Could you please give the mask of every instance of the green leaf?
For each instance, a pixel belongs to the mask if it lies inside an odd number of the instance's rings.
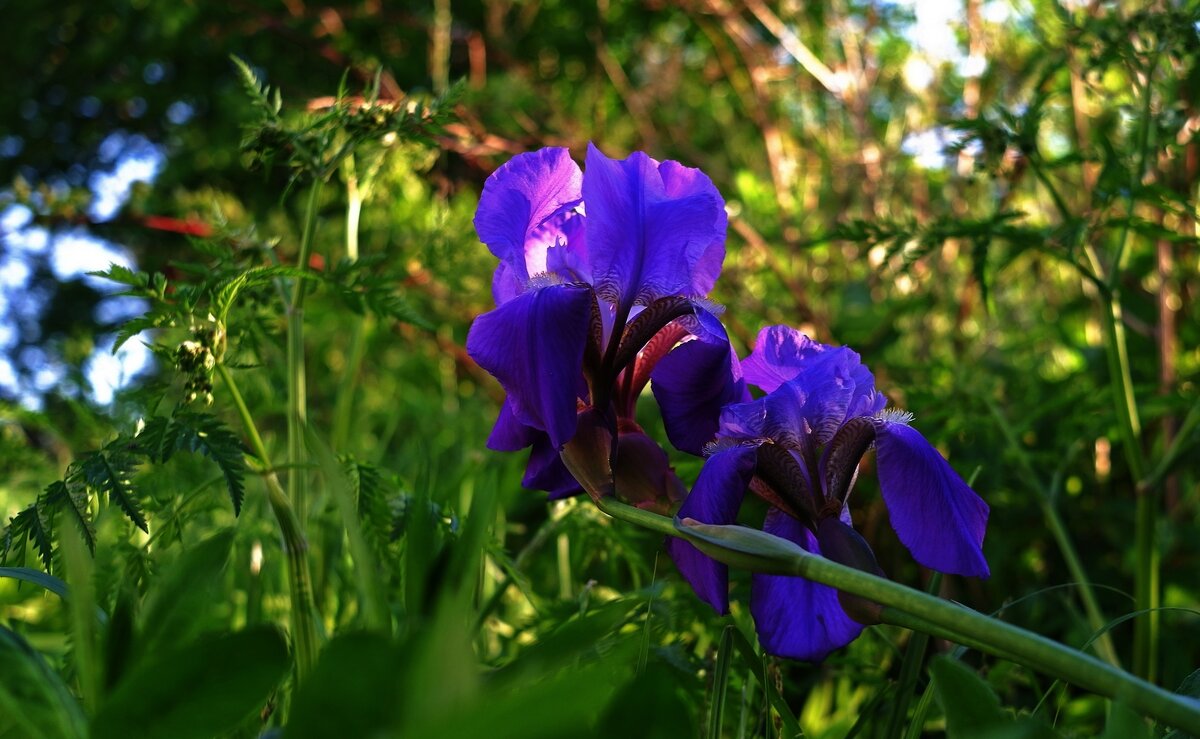
[[[1125,702],[1119,700],[1112,702],[1110,711],[1102,739],[1150,739],[1153,735],[1150,725],[1144,718],[1130,708]]]
[[[1195,699],[1200,700],[1200,668],[1189,674],[1181,683],[1175,692],[1182,695]],[[1193,739],[1190,735],[1177,728],[1165,735],[1164,739]]]
[[[148,525],[133,490],[131,477],[136,466],[136,460],[126,452],[120,451],[111,445],[103,451],[94,453],[85,457],[79,469],[88,486],[105,494],[142,530],[148,532]]]
[[[86,721],[79,704],[58,675],[34,649],[18,634],[0,625],[0,737],[37,737],[41,739],[86,737]]]
[[[135,441],[136,448],[155,462],[168,462],[176,451],[184,450],[204,455],[216,462],[224,477],[227,490],[234,508],[235,514],[239,514],[244,498],[244,481],[247,471],[245,460],[245,449],[237,435],[222,421],[212,414],[191,412],[179,412],[173,418],[157,417],[147,421]]]
[[[106,270],[89,271],[88,275],[108,280],[132,287],[144,288],[149,285],[149,278],[147,274],[135,271],[118,264],[113,264]]]
[[[226,486],[236,515],[240,513],[244,497],[244,480],[247,470],[245,459],[245,448],[237,435],[220,419],[210,414],[187,413],[177,415],[175,420],[182,427],[177,445],[190,451],[200,453],[215,461],[225,478]]]
[[[403,698],[402,683],[404,673],[400,650],[388,639],[380,635],[364,633],[351,633],[336,637],[325,647],[315,669],[296,694],[285,735],[286,739],[373,736],[386,727],[393,726],[399,717]]]
[[[111,353],[115,355],[122,345],[137,335],[146,330],[163,327],[170,324],[173,318],[169,313],[153,311],[142,316],[136,317],[124,323],[118,331],[114,341]]]
[[[233,729],[251,714],[262,707],[289,668],[290,660],[285,639],[275,628],[263,626],[235,633],[208,635],[186,646],[161,650],[127,675],[101,705],[92,725],[92,739],[124,739],[134,727],[140,739],[205,739]]]
[[[232,548],[234,533],[233,529],[226,529],[186,550],[158,576],[141,612],[139,648],[140,653],[150,655],[186,640],[205,627],[205,618],[216,599],[217,586],[221,581]]]
[[[228,313],[241,291],[269,284],[275,280],[283,277],[314,280],[319,279],[317,275],[303,268],[280,266],[271,266],[248,269],[218,284],[214,290],[213,301],[213,313],[222,324],[227,320]]]
[[[958,661],[940,654],[929,665],[937,699],[946,717],[947,727],[946,731],[948,739],[969,739],[977,736],[983,731],[1009,726],[1014,720],[1002,710],[998,698],[991,688],[977,673]]]
[[[43,502],[49,509],[56,510],[65,509],[78,529],[81,537],[90,552],[95,553],[95,530],[89,508],[89,500],[86,488],[80,485],[71,485],[64,481],[56,481],[48,486],[43,494],[44,498]]]

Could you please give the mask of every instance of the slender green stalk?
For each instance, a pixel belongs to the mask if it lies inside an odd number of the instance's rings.
[[[289,499],[293,505],[300,529],[304,530],[308,514],[305,433],[307,420],[306,383],[303,326],[303,309],[308,280],[298,279],[294,282],[292,296],[287,308],[287,333],[288,443],[290,471],[287,476]],[[321,179],[315,179],[309,194],[297,264],[298,269],[307,269],[313,241],[318,203],[322,185]]]
[[[101,696],[101,663],[93,575],[94,563],[77,529],[69,525],[63,527],[60,537],[61,550],[70,586],[70,597],[67,601],[71,616],[75,667],[83,704],[90,711],[94,712],[99,704]]]
[[[346,363],[336,393],[331,438],[331,445],[334,450],[340,452],[344,450],[348,439],[354,405],[354,390],[365,352],[365,340],[370,324],[370,314],[365,314],[354,323]],[[345,244],[347,259],[354,263],[359,257],[359,226],[364,196],[363,188],[360,187],[353,156],[348,156],[343,165],[346,182],[347,200]]]
[[[1118,241],[1108,282],[1107,301],[1103,311],[1105,341],[1109,364],[1111,383],[1125,455],[1134,479],[1139,482],[1144,478],[1147,467],[1141,445],[1141,426],[1133,388],[1120,301],[1120,284],[1134,209],[1136,192],[1141,183],[1148,159],[1151,127],[1151,83],[1158,61],[1157,51],[1151,58],[1142,89],[1142,106],[1139,133],[1137,167],[1131,174],[1126,200],[1127,218]],[[1161,621],[1158,609],[1161,603],[1160,558],[1155,533],[1158,510],[1158,496],[1138,487],[1135,520],[1135,598],[1137,608],[1149,613],[1135,623],[1134,670],[1148,680],[1154,680],[1157,672],[1157,643]]]
[[[758,548],[733,549],[716,543],[713,538],[678,529],[672,519],[605,498],[597,506],[613,517],[667,535],[688,539],[719,561],[756,571],[804,577],[882,605],[886,614],[896,617],[887,607],[917,618],[910,620],[912,629],[937,630],[958,640],[969,640],[974,646],[1051,675],[1096,694],[1125,701],[1133,709],[1162,722],[1193,733],[1200,733],[1200,701],[1171,693],[1097,659],[1042,636],[919,591],[809,553],[781,539],[769,544],[770,536],[751,531]]]
[[[263,479],[267,487],[269,503],[280,527],[286,559],[291,607],[292,635],[296,654],[297,680],[302,683],[315,665],[319,648],[318,633],[314,616],[312,583],[307,556],[307,543],[298,519],[276,474],[258,429],[234,379],[225,364],[218,364],[216,370],[234,402],[253,451],[263,464]]]
[[[901,735],[901,726],[904,724],[928,646],[929,635],[921,631],[915,631],[906,648],[886,736],[896,737]],[[927,592],[937,595],[942,581],[942,573],[935,572],[931,578]]]
[[[1051,491],[1044,486],[1029,460],[1028,455],[1017,439],[1016,435],[1004,415],[995,404],[989,402],[989,407],[1008,445],[1016,456],[1027,485],[1033,489],[1046,522],[1073,580],[1079,586],[1078,590],[1090,628],[1097,632],[1103,632],[1096,644],[1097,651],[1103,659],[1116,668],[1120,668],[1121,664],[1111,637],[1103,629],[1108,620],[1101,610],[1092,585],[1072,540],[1052,500]]]
[[[1156,491],[1181,455],[1188,447],[1191,442],[1191,436],[1200,423],[1200,401],[1192,406],[1176,434],[1170,446],[1163,455],[1154,469],[1148,476],[1139,482],[1138,487],[1140,493],[1147,493]]]
[[[1159,555],[1155,537],[1158,497],[1147,490],[1138,490],[1135,519],[1135,600],[1137,609],[1149,611],[1147,616],[1135,623],[1134,648],[1134,671],[1151,681],[1157,671],[1157,641],[1161,620],[1157,610],[1160,603],[1159,570]],[[1119,290],[1109,291],[1102,312],[1102,324],[1112,392],[1122,447],[1133,478],[1139,482],[1145,477],[1146,465],[1141,443],[1141,425],[1133,385],[1123,324]]]

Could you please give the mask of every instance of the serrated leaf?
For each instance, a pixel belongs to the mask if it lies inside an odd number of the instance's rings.
[[[134,492],[131,478],[137,462],[129,454],[116,450],[111,444],[105,451],[93,453],[85,458],[79,468],[85,482],[94,489],[107,495],[110,501],[116,504],[134,524],[144,531],[148,532],[148,525]]]
[[[172,316],[166,313],[152,311],[151,313],[131,319],[123,324],[115,337],[111,353],[115,355],[120,347],[125,343],[142,332],[151,329],[163,327],[171,322]]]
[[[213,299],[213,311],[220,322],[226,321],[228,313],[241,291],[268,284],[276,279],[284,277],[295,279],[318,279],[318,275],[302,268],[279,266],[269,266],[249,269],[223,281],[214,288]]]
[[[238,436],[218,418],[210,414],[186,412],[177,414],[171,422],[175,429],[174,448],[202,454],[213,460],[221,470],[236,514],[239,514],[244,498],[244,480],[247,470],[245,459],[245,450]]]
[[[45,492],[46,503],[53,505],[55,510],[65,510],[79,531],[82,539],[90,552],[95,553],[95,530],[89,507],[89,499],[85,488],[77,485],[70,485],[65,481],[56,481],[49,486]]]
[[[92,725],[92,739],[124,739],[135,726],[137,735],[143,739],[204,739],[230,731],[249,715],[263,706],[288,669],[290,659],[284,637],[274,627],[258,627],[235,633],[210,635],[185,646],[162,650],[126,675],[100,707]]]
[[[150,279],[147,274],[135,271],[118,264],[113,264],[106,270],[89,271],[88,275],[108,280],[131,287],[144,288],[148,286]]]

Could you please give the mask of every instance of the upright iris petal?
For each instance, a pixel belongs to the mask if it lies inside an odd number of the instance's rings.
[[[775,325],[761,331],[753,353],[741,363],[745,380],[767,391],[763,398],[729,405],[721,412],[717,446],[678,515],[713,524],[731,524],[748,488],[772,505],[763,529],[848,565],[876,573],[880,571],[866,542],[851,527],[846,500],[856,478],[859,459],[874,445],[878,450],[878,470],[883,497],[900,540],[921,564],[949,573],[987,577],[988,569],[981,549],[989,509],[929,443],[906,423],[912,416],[883,410],[886,400],[875,390],[873,375],[848,348],[823,345],[790,328]],[[857,637],[863,626],[848,615],[835,590],[795,576],[755,575],[750,606],[762,644],[771,654],[816,661]],[[714,592],[726,582],[727,570],[687,544],[673,544],[670,549],[683,575],[702,598],[720,611],[727,603],[727,593]],[[857,618],[869,619],[873,611],[869,603],[851,600],[848,606]],[[733,467],[733,459],[741,460],[749,467]]]
[[[627,312],[635,303],[644,304],[668,295],[703,296],[711,289],[721,269],[727,223],[723,201],[710,179],[701,172],[672,162],[659,163],[639,151],[624,160],[610,160],[589,144],[582,194],[586,204],[589,254],[598,293],[616,306],[619,312]]]

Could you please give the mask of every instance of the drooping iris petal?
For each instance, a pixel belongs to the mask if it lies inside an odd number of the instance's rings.
[[[760,643],[768,653],[781,657],[816,662],[823,660],[830,653],[854,640],[864,627],[849,617],[840,605],[836,589],[800,577],[756,574],[753,578],[751,598],[751,612],[755,621]],[[808,551],[820,554],[819,544],[811,532],[796,520],[776,509],[770,509],[764,524],[764,531],[792,541]]]
[[[731,449],[720,451],[708,458],[694,486],[677,515],[679,519],[692,518],[702,523],[722,525],[734,523],[755,468],[756,452],[755,447],[736,447]],[[667,542],[668,551],[681,573],[700,598],[722,615],[728,612],[728,567],[710,558],[686,540],[672,537]]]
[[[695,338],[677,346],[661,359],[651,374],[651,388],[660,408],[668,438],[677,449],[700,456],[706,444],[714,439],[717,433],[721,407],[748,399],[736,357],[719,322],[705,311],[698,311],[697,316],[704,315],[697,322],[706,328],[695,332]]]
[[[582,173],[565,148],[544,148],[537,151],[518,155],[495,171],[486,181],[473,224],[480,238],[497,257],[511,268],[514,278],[523,284],[537,272],[545,271],[545,249],[554,245],[553,235],[532,238],[551,217],[573,207],[581,199]]]
[[[477,318],[472,325],[467,338],[468,353],[482,367],[498,379],[508,395],[507,403],[517,421],[546,432],[555,448],[561,448],[574,434],[577,421],[577,397],[582,378],[583,351],[588,337],[593,296],[589,287],[571,284],[546,286],[526,293]]]
[[[522,483],[525,488],[548,491],[550,500],[556,500],[577,495],[584,491],[567,469],[546,434],[535,431],[536,437],[532,446]]]
[[[706,294],[719,273],[726,227],[723,201],[710,179],[701,172],[672,163],[661,164],[639,151],[622,160],[611,160],[589,144],[583,190],[587,213],[588,248],[597,294],[625,310],[670,295]]]
[[[538,436],[544,434],[518,420],[510,404],[510,400],[506,399],[501,408],[500,413],[487,441],[487,447],[495,451],[517,451],[533,444]]]
[[[974,493],[932,445],[917,431],[902,423],[880,421],[876,439],[878,475],[883,498],[888,510],[892,525],[900,540],[920,564],[943,572],[986,578],[990,573],[981,549],[989,512],[987,504]]]

